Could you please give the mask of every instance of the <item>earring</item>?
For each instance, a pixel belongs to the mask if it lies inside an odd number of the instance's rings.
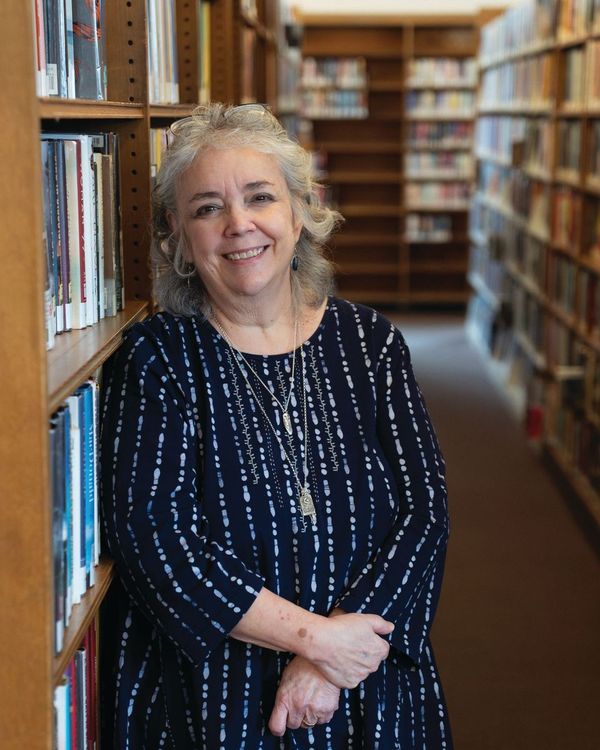
[[[293,271],[297,271],[299,266],[299,259],[297,254],[294,254],[291,260],[291,267]]]

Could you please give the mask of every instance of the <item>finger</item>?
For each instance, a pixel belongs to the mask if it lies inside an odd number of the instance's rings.
[[[276,736],[283,736],[286,728],[288,717],[288,711],[286,706],[282,703],[278,702],[275,705],[270,718],[268,726],[272,734]]]
[[[395,629],[394,623],[385,620],[381,617],[377,615],[367,615],[374,632],[380,635],[385,635],[390,633]]]
[[[291,729],[297,729],[301,727],[302,721],[304,717],[304,712],[298,713],[290,711],[287,717],[287,727]]]

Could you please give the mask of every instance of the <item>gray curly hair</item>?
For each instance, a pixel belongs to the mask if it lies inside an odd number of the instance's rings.
[[[191,116],[178,121],[171,126],[169,146],[163,156],[153,191],[153,210],[151,256],[154,269],[154,299],[161,308],[179,315],[211,315],[211,303],[203,283],[192,265],[185,262],[185,236],[173,234],[168,221],[168,213],[176,213],[176,191],[179,178],[188,169],[199,152],[206,148],[228,148],[249,147],[276,158],[289,191],[294,218],[300,220],[302,229],[295,251],[298,257],[298,270],[291,274],[292,294],[295,305],[305,303],[312,307],[318,307],[333,287],[333,265],[325,255],[325,243],[343,219],[340,213],[321,204],[317,191],[318,185],[312,178],[310,154],[290,137],[275,117],[260,105],[227,106],[218,102],[195,108]]]

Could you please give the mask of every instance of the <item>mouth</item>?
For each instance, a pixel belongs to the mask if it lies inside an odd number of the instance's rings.
[[[268,245],[227,253],[224,256],[226,259],[235,261],[242,260],[250,259],[258,256],[267,251]]]

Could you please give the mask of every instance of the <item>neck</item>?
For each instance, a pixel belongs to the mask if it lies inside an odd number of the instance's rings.
[[[234,347],[246,353],[263,354],[282,354],[292,350],[296,323],[301,329],[300,320],[303,316],[301,309],[297,311],[290,294],[286,299],[276,300],[269,304],[254,305],[250,304],[220,306],[213,302],[213,317],[223,329]]]

